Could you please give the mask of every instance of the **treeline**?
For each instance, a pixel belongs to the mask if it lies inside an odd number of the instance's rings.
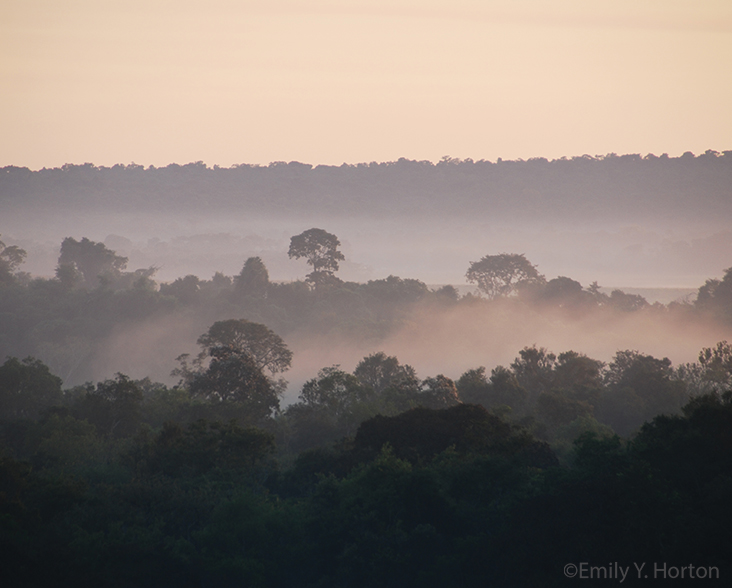
[[[658,414],[677,414],[690,398],[732,387],[732,347],[726,341],[700,351],[698,362],[673,366],[667,358],[660,359],[631,350],[618,351],[609,365],[571,350],[557,355],[537,346],[523,348],[510,366],[497,366],[488,373],[482,366],[468,370],[455,380],[441,374],[420,378],[415,369],[380,351],[364,358],[350,374],[339,366],[325,367],[303,385],[297,401],[283,408],[279,400],[286,384],[282,376],[288,369],[293,355],[280,337],[263,324],[234,319],[216,322],[197,340],[202,350],[198,356],[180,355],[174,374],[180,381],[172,387],[146,379],[134,381],[122,374],[94,385],[90,383],[62,390],[62,382],[41,360],[9,358],[0,370],[0,419],[10,421],[36,420],[51,413],[85,422],[109,438],[129,436],[146,427],[156,429],[168,422],[235,421],[244,426],[260,426],[274,434],[281,452],[291,455],[329,446],[355,434],[363,422],[376,416],[394,416],[415,408],[443,409],[465,404],[481,406],[550,445],[563,460],[575,439],[583,433],[629,436]]]
[[[55,278],[34,278],[21,271],[25,253],[20,247],[0,245],[0,357],[38,357],[69,383],[89,380],[102,343],[120,326],[142,325],[166,317],[188,321],[200,333],[217,321],[236,317],[263,324],[284,337],[297,332],[310,335],[339,336],[375,344],[405,325],[418,307],[436,312],[464,306],[479,312],[483,309],[510,307],[520,313],[532,310],[555,312],[568,321],[597,313],[634,312],[681,316],[694,320],[707,318],[727,322],[732,319],[732,272],[728,268],[722,280],[709,280],[701,287],[694,303],[650,304],[642,297],[616,290],[607,296],[595,282],[587,287],[565,276],[546,280],[524,256],[513,254],[490,255],[470,264],[467,276],[477,285],[484,297],[469,294],[461,296],[452,285],[433,290],[419,280],[392,276],[363,283],[345,282],[335,276],[337,269],[314,269],[306,280],[281,283],[271,281],[265,264],[257,257],[248,258],[237,276],[227,276],[218,272],[208,281],[192,274],[161,285],[154,280],[155,268],[126,271],[127,260],[103,245],[86,239],[64,239]],[[320,244],[314,243],[312,252],[318,258]]]
[[[468,370],[456,383],[440,375],[420,381],[412,368],[379,352],[363,359],[351,375],[336,368],[325,369],[303,386],[298,403],[281,410],[265,400],[277,399],[274,376],[288,365],[287,350],[272,332],[240,322],[214,325],[201,337],[202,363],[181,368],[181,385],[172,388],[119,375],[114,379],[66,390],[41,361],[9,359],[0,368],[0,555],[4,580],[15,586],[79,585],[132,586],[486,586],[565,585],[565,564],[622,565],[662,562],[670,569],[693,565],[697,572],[723,578],[730,572],[728,527],[732,519],[727,499],[732,478],[732,349],[726,342],[702,351],[698,363],[673,369],[668,360],[621,351],[608,366],[572,351],[555,356],[539,348],[525,348],[508,368]],[[621,439],[602,419],[617,419],[630,434]],[[656,411],[668,413],[635,428]],[[270,374],[256,384],[252,376]],[[642,584],[631,574],[628,585]]]
[[[152,270],[126,271],[126,259],[94,241],[64,239],[55,279],[34,279],[20,272],[24,252],[15,246],[0,249],[0,296],[5,343],[35,343],[41,351],[75,370],[114,326],[164,316],[195,316],[205,324],[198,339],[200,354],[178,356],[174,387],[125,375],[69,388],[41,359],[10,357],[0,367],[0,560],[4,580],[15,586],[79,585],[130,586],[486,586],[565,585],[565,565],[656,564],[718,578],[730,574],[728,527],[732,519],[727,503],[732,477],[732,346],[725,342],[701,350],[697,362],[680,365],[632,350],[618,351],[608,364],[571,350],[556,354],[538,346],[523,348],[509,366],[471,368],[455,380],[442,374],[426,375],[381,352],[366,356],[351,373],[337,366],[325,367],[303,385],[296,402],[285,407],[279,403],[293,355],[282,335],[297,329],[375,338],[407,320],[417,304],[435,311],[457,307],[551,309],[567,320],[591,313],[687,313],[729,320],[732,270],[701,287],[696,304],[662,306],[619,292],[606,296],[594,284],[586,289],[570,278],[545,279],[521,254],[490,255],[470,264],[468,274],[485,296],[460,296],[449,286],[433,292],[421,282],[394,277],[358,284],[338,280],[339,241],[323,230],[312,229],[292,238],[290,256],[304,259],[313,269],[304,281],[273,284],[261,259],[249,257],[238,276],[201,280],[194,275],[157,286]]]
[[[630,154],[565,158],[549,161],[543,158],[514,161],[479,161],[444,158],[438,163],[400,159],[394,162],[331,166],[278,162],[265,166],[241,164],[230,168],[208,167],[200,162],[156,168],[132,164],[98,168],[90,163],[36,171],[12,166],[0,169],[0,207],[5,210],[38,209],[64,211],[125,210],[200,210],[281,216],[284,210],[301,215],[317,209],[335,215],[406,216],[477,214],[492,218],[518,214],[520,219],[618,219],[651,215],[657,219],[727,219],[732,211],[732,152],[709,151],[695,157],[690,151],[679,157]]]

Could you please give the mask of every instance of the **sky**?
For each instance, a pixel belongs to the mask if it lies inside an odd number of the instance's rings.
[[[405,158],[436,161],[443,156],[489,160],[621,153],[680,153],[732,150],[732,2],[726,0],[315,0],[0,0],[0,166],[54,167],[69,163],[166,165],[202,161],[210,165],[288,161],[335,165]]]

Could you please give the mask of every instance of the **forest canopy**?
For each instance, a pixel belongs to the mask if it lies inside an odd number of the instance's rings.
[[[156,168],[133,164],[98,167],[89,163],[35,171],[12,166],[0,169],[0,211],[41,206],[62,210],[161,210],[172,209],[205,210],[245,210],[250,214],[281,214],[284,207],[294,214],[318,210],[327,214],[387,215],[394,216],[433,214],[461,216],[466,213],[496,216],[519,214],[524,218],[610,218],[653,214],[681,218],[729,218],[732,213],[732,151],[709,151],[696,156],[689,152],[678,157],[632,154],[546,159],[479,161],[444,158],[437,163],[401,159],[392,162],[313,166],[297,162],[274,162],[266,166],[243,164],[228,168],[210,167],[200,162]]]
[[[37,277],[23,271],[27,250],[0,242],[0,558],[4,579],[14,585],[217,586],[565,586],[567,564],[632,567],[633,562],[665,562],[664,569],[716,580],[730,574],[729,507],[732,448],[732,266],[700,284],[694,297],[665,304],[563,275],[549,276],[522,251],[495,248],[464,256],[462,269],[474,290],[394,275],[352,282],[342,270],[351,257],[346,234],[329,233],[320,223],[308,230],[298,225],[281,253],[300,263],[301,279],[280,280],[255,248],[240,254],[237,271],[159,279],[158,266],[137,267],[109,241],[67,236],[60,240],[55,276]],[[314,167],[296,163],[211,169],[200,163],[165,168],[73,166],[35,172],[20,168],[0,169],[0,209],[59,211],[169,208],[278,214],[286,206],[396,218],[459,214],[576,219],[639,213],[725,219],[731,214],[732,152],[708,152],[697,157],[614,156],[507,162],[456,160]],[[604,355],[570,342],[578,332],[600,341],[618,325],[630,328],[639,345],[617,346]],[[689,346],[703,339],[688,362],[673,362],[662,350],[676,338]],[[528,341],[499,356],[515,332]],[[396,189],[404,194],[395,207],[390,199]],[[588,184],[599,196],[585,199]]]

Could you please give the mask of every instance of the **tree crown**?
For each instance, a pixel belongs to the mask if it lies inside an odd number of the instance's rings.
[[[338,249],[340,242],[336,236],[318,228],[312,228],[298,235],[292,237],[290,247],[288,251],[288,257],[297,259],[305,258],[308,264],[312,266],[313,271],[307,278],[315,280],[320,274],[332,274],[339,269],[339,261],[343,261],[345,257]]]

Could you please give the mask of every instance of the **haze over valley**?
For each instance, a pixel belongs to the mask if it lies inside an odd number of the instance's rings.
[[[728,0],[520,0],[177,0],[7,0],[0,3],[0,581],[5,586],[96,586],[116,588],[486,588],[563,588],[574,583],[638,586],[728,582],[732,574],[732,102],[732,3]]]

